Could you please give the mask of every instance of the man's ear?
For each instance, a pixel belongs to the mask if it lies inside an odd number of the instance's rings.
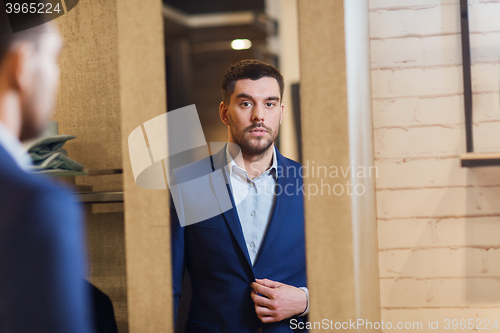
[[[30,90],[33,83],[33,65],[34,45],[31,43],[22,42],[14,46],[10,52],[9,50],[7,57],[9,62],[6,67],[8,74],[11,88],[21,93]]]
[[[219,113],[221,121],[226,125],[229,125],[229,112],[228,107],[224,101],[222,101],[219,106]]]

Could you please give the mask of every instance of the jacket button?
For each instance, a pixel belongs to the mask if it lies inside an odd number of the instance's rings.
[[[264,330],[262,328],[258,328],[257,331],[257,333],[260,333]]]

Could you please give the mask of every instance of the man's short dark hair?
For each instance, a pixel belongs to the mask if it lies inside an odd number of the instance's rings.
[[[265,77],[275,78],[280,88],[280,102],[282,99],[284,88],[284,81],[282,76],[278,70],[274,66],[258,60],[249,59],[240,61],[229,68],[224,77],[221,85],[222,99],[225,103],[229,105],[231,95],[234,92],[236,81],[243,79],[257,80]]]
[[[47,30],[43,23],[48,21],[47,15],[40,13],[29,13],[25,14],[23,13],[15,14],[13,13],[8,15],[6,12],[6,8],[4,4],[5,0],[0,0],[0,63],[1,63],[10,47],[16,42],[22,40],[36,42],[38,39],[38,34]],[[13,26],[18,28],[23,27],[34,27],[29,29],[13,33]],[[32,0],[29,3],[38,3],[42,1]]]

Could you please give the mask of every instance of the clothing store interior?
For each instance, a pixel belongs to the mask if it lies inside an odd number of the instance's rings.
[[[85,278],[93,287],[92,304],[97,322],[103,323],[97,333],[282,332],[331,331],[388,332],[395,329],[411,332],[462,332],[499,327],[500,308],[500,255],[500,205],[494,200],[500,193],[500,0],[147,0],[85,1],[65,0],[65,14],[53,20],[64,42],[59,59],[60,81],[54,113],[41,136],[22,143],[33,160],[31,172],[71,190],[83,212],[86,259]],[[267,181],[277,188],[273,195],[251,193]],[[249,169],[251,157],[265,164],[254,179]],[[259,78],[243,72],[249,65],[267,69]],[[258,157],[249,143],[261,144],[268,135],[270,142]],[[248,139],[237,158],[230,145]],[[227,208],[215,180],[221,180]],[[187,164],[209,168],[199,173]],[[235,81],[224,86],[223,80],[233,75]]]

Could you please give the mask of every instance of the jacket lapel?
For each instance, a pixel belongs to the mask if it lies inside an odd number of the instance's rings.
[[[216,154],[212,156],[212,164],[214,171],[210,175],[211,181],[215,194],[221,208],[226,201],[228,192],[231,202],[232,208],[223,212],[223,214],[230,229],[251,268],[252,266],[251,261],[249,256],[239,218],[236,211],[236,207],[227,176],[227,168],[226,146]],[[225,185],[227,189],[220,188]]]
[[[288,184],[292,184],[295,186],[289,186],[294,189],[297,184],[293,184],[295,177],[287,177],[286,173],[282,171],[287,169],[288,163],[286,163],[286,159],[276,149],[276,153],[278,162],[278,184],[279,188],[278,193],[282,195],[277,195],[274,209],[262,244],[254,264],[255,267],[258,263],[260,258],[269,248],[274,239],[277,235],[288,211],[288,208],[292,200],[295,195],[288,195],[284,192]]]

